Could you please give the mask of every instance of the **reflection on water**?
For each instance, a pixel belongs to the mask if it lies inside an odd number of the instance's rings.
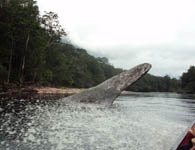
[[[114,149],[135,150],[155,149],[162,150],[169,149],[173,145],[180,134],[184,131],[186,127],[195,117],[195,102],[189,97],[177,94],[163,93],[134,93],[128,96],[120,96],[111,108],[104,108],[98,105],[86,104],[66,104],[59,101],[57,102],[43,104],[35,103],[27,105],[23,111],[16,112],[13,110],[9,112],[1,113],[0,128],[0,149],[19,149],[23,150],[30,149],[50,150],[57,149],[82,149],[89,150],[93,149],[104,150]]]

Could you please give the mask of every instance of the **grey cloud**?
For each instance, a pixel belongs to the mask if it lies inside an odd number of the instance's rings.
[[[153,66],[150,72],[155,75],[165,75],[167,74],[172,76],[179,77],[182,73],[188,69],[190,65],[195,65],[195,17],[194,0],[190,0],[186,2],[176,0],[172,1],[166,0],[162,2],[151,0],[148,1],[142,0],[143,6],[140,10],[140,3],[137,1],[124,1],[127,3],[121,3],[121,1],[117,0],[116,3],[110,0],[106,1],[100,0],[94,0],[93,2],[89,0],[85,0],[81,2],[75,0],[57,1],[59,2],[54,4],[48,1],[46,6],[44,0],[39,0],[38,2],[43,10],[47,9],[59,12],[60,20],[66,29],[67,29],[70,41],[76,45],[85,49],[87,49],[90,54],[97,56],[107,57],[114,66],[126,69],[130,68],[140,63],[147,62],[151,63]],[[64,5],[69,6],[65,10]]]
[[[119,67],[126,69],[128,69],[136,65],[144,62],[148,62],[152,64],[153,66],[150,72],[151,73],[155,75],[163,76],[165,75],[169,75],[173,77],[177,77],[181,76],[182,73],[188,69],[190,65],[195,65],[195,58],[194,60],[195,52],[195,47],[184,47],[176,46],[154,45],[156,46],[137,47],[125,46],[127,47],[122,46],[114,47],[108,50],[108,49],[103,52],[98,53],[97,50],[95,55],[98,56],[106,56],[114,66]]]

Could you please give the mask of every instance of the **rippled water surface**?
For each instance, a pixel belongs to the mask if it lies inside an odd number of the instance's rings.
[[[0,108],[1,115],[0,128],[0,149],[36,150],[108,150],[143,150],[150,149],[167,150],[171,148],[178,138],[186,128],[189,123],[195,119],[195,101],[193,97],[189,97],[189,95],[185,95],[162,93],[133,93],[128,96],[121,96],[116,100],[111,108],[105,108],[101,106],[90,104],[67,104],[61,101],[43,104],[36,103],[27,105],[23,111],[17,111],[13,110],[9,112],[4,111],[5,108]]]

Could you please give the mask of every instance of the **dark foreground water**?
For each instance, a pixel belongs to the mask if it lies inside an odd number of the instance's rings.
[[[38,103],[26,105],[24,110],[17,111],[15,110],[7,111],[3,108],[0,108],[0,150],[7,150],[56,150],[134,150],[168,150],[173,146],[177,139],[187,127],[189,123],[195,119],[195,101],[193,97],[188,95],[184,95],[163,93],[133,93],[129,96],[122,96],[117,99],[111,108],[104,108],[101,106],[89,104],[67,104],[61,101],[43,104]]]

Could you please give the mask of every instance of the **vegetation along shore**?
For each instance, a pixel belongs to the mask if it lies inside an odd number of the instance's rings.
[[[56,13],[52,12],[45,12],[44,14],[40,14],[38,4],[33,0],[26,1],[24,0],[12,0],[8,1],[0,1],[0,34],[1,32],[0,41],[0,94],[1,98],[6,97],[25,98],[40,96],[39,92],[52,93],[54,95],[62,95],[66,96],[76,92],[83,88],[88,88],[94,86],[115,75],[123,71],[123,69],[114,67],[106,57],[96,57],[91,55],[84,49],[74,45],[69,40],[66,32],[60,24]],[[132,86],[127,88],[127,90],[139,92],[139,91],[146,92],[176,92],[195,93],[195,68],[192,63],[192,66],[178,78],[172,78],[169,76],[160,77],[148,74]],[[72,89],[61,89],[47,88],[50,87],[67,87]],[[35,88],[35,85],[40,85],[37,87],[44,87],[43,89],[39,88]],[[71,88],[78,88],[76,90]]]

